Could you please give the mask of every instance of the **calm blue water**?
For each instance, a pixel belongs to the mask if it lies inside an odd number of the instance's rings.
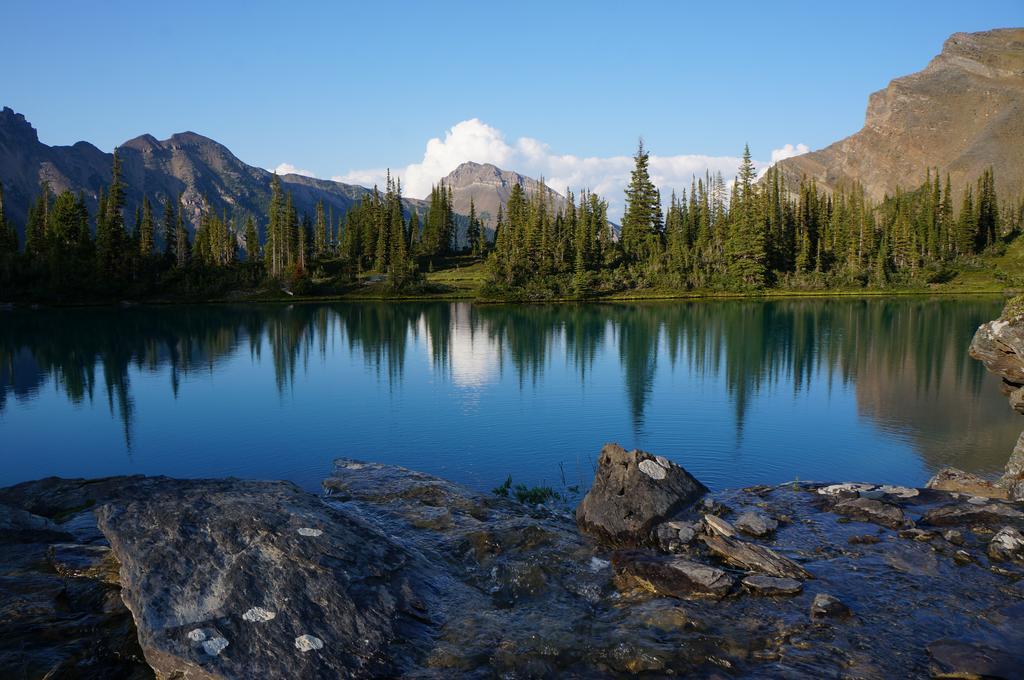
[[[1007,408],[996,381],[965,353],[976,325],[999,314],[1001,299],[983,297],[952,300],[918,299],[740,301],[558,306],[475,306],[468,303],[346,304],[15,311],[0,313],[0,486],[48,475],[95,476],[131,473],[288,479],[315,490],[338,455],[405,465],[488,490],[511,475],[516,483],[588,487],[600,445],[610,440],[672,457],[713,488],[801,479],[832,480],[859,479],[919,485],[944,463],[991,475],[1001,469],[1024,422]]]

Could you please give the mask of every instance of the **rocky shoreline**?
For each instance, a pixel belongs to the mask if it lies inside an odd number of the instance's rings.
[[[854,484],[803,483],[696,494],[681,503],[651,505],[651,490],[691,483],[686,471],[665,459],[611,445],[604,448],[595,486],[575,517],[559,507],[533,506],[477,493],[431,476],[396,467],[340,459],[319,497],[288,483],[131,477],[96,480],[45,479],[0,490],[1,573],[0,664],[4,677],[167,678],[328,677],[590,677],[696,675],[707,677],[1019,677],[1024,639],[1024,507],[1019,503],[942,490]]]
[[[641,676],[871,678],[916,677],[1022,677],[1024,670],[1024,506],[1020,492],[1021,444],[1002,479],[994,483],[951,468],[942,470],[923,489],[860,483],[796,483],[712,492],[667,458],[608,444],[601,452],[593,485],[575,513],[560,505],[528,505],[398,467],[339,458],[318,495],[284,482],[123,477],[91,480],[49,478],[0,489],[0,672],[3,678],[512,678]],[[1003,376],[1012,404],[1024,403],[1024,322],[983,325],[970,351]]]

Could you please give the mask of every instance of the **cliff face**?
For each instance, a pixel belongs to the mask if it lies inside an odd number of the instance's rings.
[[[225,146],[207,137],[191,132],[183,132],[161,141],[148,134],[127,141],[118,147],[127,188],[126,205],[129,212],[146,196],[159,203],[180,194],[191,224],[197,223],[206,197],[217,210],[224,208],[261,219],[269,205],[271,172],[242,162]],[[0,113],[0,181],[3,185],[5,212],[22,235],[29,205],[38,194],[40,184],[46,180],[55,193],[67,190],[84,193],[90,210],[95,211],[98,191],[111,181],[112,155],[86,142],[79,142],[72,146],[48,146],[40,142],[36,131],[23,116],[6,107]],[[283,175],[281,179],[284,191],[292,193],[297,211],[313,214],[317,202],[322,199],[337,219],[370,190],[364,187],[294,175]],[[424,201],[406,200],[407,209],[421,211],[425,206]]]
[[[804,175],[831,189],[859,180],[872,198],[879,199],[899,187],[918,186],[928,168],[938,167],[941,174],[949,173],[955,188],[974,181],[988,166],[994,166],[998,192],[1006,197],[1024,194],[1024,164],[1020,160],[1024,151],[1024,27],[974,33],[955,33],[945,43],[941,52],[923,71],[893,80],[888,87],[870,96],[864,126],[860,131],[821,150],[782,161],[779,166],[789,186],[795,186]]]

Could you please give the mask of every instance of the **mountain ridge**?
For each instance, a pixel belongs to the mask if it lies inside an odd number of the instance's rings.
[[[207,197],[215,209],[231,208],[238,212],[261,217],[269,206],[271,171],[241,162],[225,145],[198,133],[186,130],[161,140],[148,133],[133,137],[117,147],[122,166],[128,212],[141,203],[144,195],[159,203],[180,195],[190,227],[197,224]],[[111,182],[112,155],[83,140],[69,146],[49,146],[39,141],[38,133],[23,115],[5,106],[0,112],[0,180],[4,188],[4,209],[22,237],[29,204],[35,200],[42,182],[48,182],[55,193],[67,190],[84,193],[89,210],[95,214],[99,190]],[[290,174],[280,175],[284,190],[292,193],[296,210],[313,215],[319,199],[334,213],[336,221],[353,205],[373,190],[360,186]],[[404,199],[408,211],[424,212],[427,204],[419,199]]]
[[[1024,154],[1024,28],[1006,28],[974,33],[955,33],[946,40],[940,53],[921,71],[893,79],[887,87],[870,95],[863,129],[820,150],[781,161],[778,166],[787,185],[794,188],[804,176],[815,179],[820,187],[831,190],[860,181],[869,196],[877,200],[899,188],[917,187],[928,169],[938,168],[943,177],[948,171],[953,185],[959,189],[974,181],[991,165],[994,169],[999,194],[1014,197],[1024,194],[1024,164],[1019,160]]]
[[[147,132],[127,140],[117,147],[121,162],[128,212],[146,196],[158,203],[180,195],[190,227],[198,223],[207,197],[218,211],[225,207],[260,218],[269,206],[271,171],[241,162],[224,144],[193,131],[182,131],[162,140]],[[39,140],[37,131],[23,115],[6,106],[0,112],[0,180],[4,188],[4,209],[22,237],[29,207],[38,194],[40,184],[45,181],[56,194],[65,190],[84,193],[89,210],[95,214],[99,190],[110,183],[112,155],[83,140],[71,145],[46,145]],[[499,205],[504,205],[514,183],[522,186],[532,196],[542,187],[549,192],[556,209],[564,205],[565,198],[540,181],[490,164],[466,161],[440,181],[452,188],[454,212],[460,216],[458,241],[463,242],[471,198],[487,231],[493,231]],[[373,192],[371,188],[289,173],[279,175],[284,189],[292,194],[297,211],[314,214],[316,202],[323,200],[328,210],[333,210],[336,221],[365,195]],[[423,199],[405,198],[406,210],[424,214],[428,204]]]

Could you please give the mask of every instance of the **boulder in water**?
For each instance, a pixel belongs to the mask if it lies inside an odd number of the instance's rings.
[[[655,526],[671,518],[674,513],[692,504],[708,490],[680,466],[660,456],[637,450],[627,451],[617,444],[608,444],[602,449],[593,485],[575,512],[580,530],[611,546],[622,547],[634,547],[652,542],[652,533]]]

